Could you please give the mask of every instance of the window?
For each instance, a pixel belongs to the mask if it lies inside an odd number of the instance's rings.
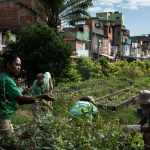
[[[120,31],[117,31],[117,35],[120,36]]]
[[[100,19],[103,19],[103,16],[100,16]]]
[[[5,45],[6,43],[6,34],[3,33],[2,36],[2,45]]]
[[[109,33],[111,33],[111,27],[109,27]]]
[[[116,17],[116,19],[120,19],[120,17]]]

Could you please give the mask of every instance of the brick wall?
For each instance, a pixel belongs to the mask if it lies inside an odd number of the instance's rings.
[[[3,2],[0,2],[0,29],[2,30],[4,29],[9,30],[7,29],[13,30],[17,30],[21,27],[23,26],[28,22],[32,22],[33,20],[33,19],[32,15],[28,13],[29,12],[23,10],[18,6],[15,4],[15,0],[10,2],[10,1],[8,2],[7,0]],[[26,0],[28,4],[33,0]]]

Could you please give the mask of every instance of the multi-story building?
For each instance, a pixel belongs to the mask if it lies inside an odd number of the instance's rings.
[[[115,20],[120,18],[122,22],[121,24],[124,25],[124,18],[123,14],[118,12],[118,11],[114,12],[106,12],[96,13],[96,17],[100,19],[101,20],[106,20],[113,21],[114,23]]]
[[[72,49],[72,53],[78,56],[83,56],[90,57],[91,55],[91,41],[89,39],[90,34],[89,27],[88,25],[84,25],[80,24],[82,25],[78,25],[74,28],[64,28],[63,31],[64,39],[70,44]]]
[[[110,23],[109,27],[108,25],[109,31],[112,30],[112,39],[109,41],[111,41],[112,51],[111,51],[113,55],[118,55],[119,57],[124,55],[125,54],[124,49],[127,49],[127,51],[130,51],[131,42],[129,42],[129,38],[130,34],[129,30],[126,29],[124,25],[124,17],[122,13],[118,12],[105,12],[101,13],[97,13],[96,15],[98,19],[102,22],[104,22],[104,20],[107,24]],[[126,43],[127,42],[129,43]]]
[[[137,43],[139,43],[141,47],[141,57],[146,57],[144,58],[150,57],[150,34],[146,35],[138,36],[132,36],[131,38],[132,42]]]
[[[89,47],[90,55],[90,56],[95,58],[99,57],[99,55],[103,54],[108,55],[121,57],[119,56],[129,56],[130,54],[131,41],[129,37],[131,35],[130,34],[129,30],[126,29],[124,25],[124,18],[122,13],[116,12],[108,12],[110,13],[105,12],[103,13],[97,13],[96,16],[98,17],[89,19],[85,24],[89,27],[89,39],[86,39],[90,45]],[[74,35],[78,34],[78,30],[76,30],[77,26],[74,30],[70,29],[72,34],[74,33]],[[68,34],[66,29],[64,30],[66,35]],[[78,40],[78,38],[76,39],[73,40]]]
[[[139,42],[132,42],[131,48],[131,52],[130,56],[133,58],[141,58],[142,54],[142,50],[141,43]]]
[[[102,45],[104,32],[102,24],[99,22],[98,21],[96,18],[93,18],[89,19],[86,23],[89,27],[90,33],[91,49],[91,56],[95,58],[96,56],[97,58],[99,54],[102,53]]]
[[[127,56],[131,56],[131,39],[128,37],[124,39],[124,44],[122,52],[122,56],[129,57]]]
[[[125,29],[124,28],[123,32],[124,30],[123,35],[122,46],[123,44],[122,52],[122,56],[129,57],[127,56],[131,56],[131,40],[129,36],[130,36],[129,30]]]
[[[89,19],[86,23],[88,26],[89,24],[90,30],[90,39],[92,43],[92,47],[93,57],[100,57],[98,56],[102,54],[111,55],[111,44],[113,35],[111,34],[113,34],[111,24],[110,22],[100,20],[97,18],[91,18],[93,19]]]
[[[104,39],[102,45],[103,49],[103,53],[107,55],[112,55],[111,47],[113,38],[113,25],[112,27],[113,23],[114,22],[108,21],[110,22],[103,20],[98,20],[101,21],[103,25],[104,35]]]

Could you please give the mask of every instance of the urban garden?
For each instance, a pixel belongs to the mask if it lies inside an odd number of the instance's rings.
[[[26,106],[18,106],[18,110],[11,120],[15,128],[16,132],[10,137],[4,137],[0,136],[0,149],[7,149],[24,150],[28,149],[43,150],[125,150],[140,150],[144,149],[144,143],[142,139],[142,133],[128,132],[124,130],[124,125],[137,124],[140,118],[140,114],[138,112],[139,105],[136,103],[126,104],[124,102],[138,96],[139,90],[150,89],[150,60],[140,60],[129,62],[125,61],[109,62],[106,58],[102,57],[95,60],[88,58],[80,57],[75,60],[70,60],[71,51],[69,45],[66,44],[62,36],[57,31],[41,25],[29,25],[21,32],[16,42],[8,40],[6,53],[11,52],[18,54],[22,60],[22,65],[23,71],[21,75],[22,81],[25,81],[25,85],[24,94],[30,94],[29,89],[37,73],[47,71],[51,73],[54,80],[54,92],[56,99],[53,103],[53,107],[49,113],[41,114],[40,119],[34,122],[32,120],[31,110],[30,105]],[[93,96],[99,109],[97,117],[90,119],[84,116],[73,118],[70,115],[70,107],[82,96],[89,96]]]

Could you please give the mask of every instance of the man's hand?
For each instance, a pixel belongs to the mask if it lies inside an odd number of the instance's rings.
[[[49,93],[45,94],[39,95],[41,96],[39,97],[48,101],[52,101],[56,99],[55,98],[54,95],[53,95]]]

